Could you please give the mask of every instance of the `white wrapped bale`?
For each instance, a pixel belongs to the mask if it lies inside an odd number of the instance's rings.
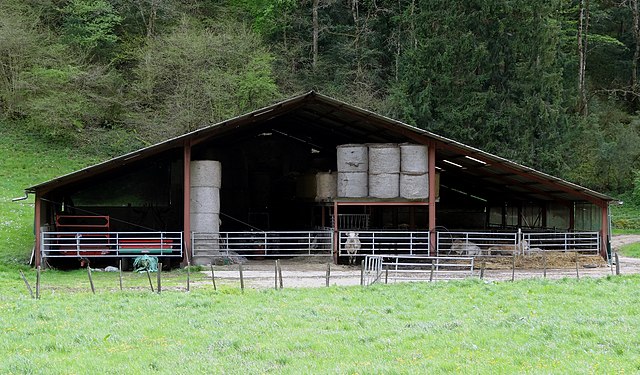
[[[400,174],[400,197],[407,199],[427,199],[429,195],[429,181],[428,174],[406,174],[402,173],[404,174]]]
[[[400,144],[401,162],[401,173],[418,174],[423,174],[428,172],[428,148],[426,145],[412,144]]]
[[[346,144],[337,146],[337,168],[338,172],[367,172],[369,167],[368,160],[368,149],[366,145],[360,144]]]
[[[368,193],[368,174],[365,172],[338,172],[337,177],[337,196],[343,198],[358,198],[367,197]]]
[[[323,200],[332,199],[337,197],[337,180],[338,176],[336,172],[318,172],[316,175],[316,200]]]
[[[369,174],[391,174],[400,172],[400,149],[397,144],[368,144],[369,164]]]
[[[369,174],[369,196],[376,198],[397,198],[399,195],[399,173],[389,173],[387,174]]]
[[[204,186],[220,188],[221,186],[221,164],[219,161],[209,160],[193,160],[190,164],[190,186],[195,187]]]

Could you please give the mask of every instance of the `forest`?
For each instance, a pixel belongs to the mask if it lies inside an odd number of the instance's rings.
[[[189,0],[4,0],[0,2],[0,122],[49,144],[69,144],[80,152],[107,158],[172,137],[313,89],[324,94],[434,132],[640,205],[640,84],[638,80],[640,53],[640,13],[638,0],[236,0],[207,1]]]

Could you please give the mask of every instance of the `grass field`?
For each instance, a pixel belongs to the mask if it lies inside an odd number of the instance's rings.
[[[70,286],[82,279],[85,284],[77,289],[45,291],[39,301],[30,299],[21,280],[10,272],[0,273],[4,286],[0,298],[3,321],[0,336],[0,373],[238,373],[562,373],[638,373],[640,369],[640,287],[640,278],[634,276],[552,281],[533,280],[510,283],[486,283],[476,280],[460,282],[418,283],[323,289],[248,290],[242,294],[237,287],[226,286],[215,292],[209,284],[201,284],[190,292],[170,291],[157,295],[143,289],[121,292],[116,289],[116,275],[103,275],[96,281],[97,295],[90,294],[84,275],[79,272],[43,274],[43,281]]]
[[[633,243],[635,244],[631,244],[623,246],[622,246],[619,252],[623,255],[629,257],[640,258],[640,243]]]

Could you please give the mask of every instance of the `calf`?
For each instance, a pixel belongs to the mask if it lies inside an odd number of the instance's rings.
[[[355,257],[358,252],[361,248],[361,243],[358,237],[358,233],[352,231],[347,234],[347,239],[344,246],[345,249],[349,255],[349,265],[353,265],[355,261]]]

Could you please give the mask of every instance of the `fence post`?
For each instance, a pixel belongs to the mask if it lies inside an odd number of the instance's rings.
[[[512,259],[512,276],[511,281],[513,282],[515,279],[515,271],[516,255],[515,251],[514,251]]]
[[[579,279],[579,255],[577,251],[576,254],[575,259],[576,277],[578,281]]]
[[[243,269],[242,264],[239,264],[239,273],[241,288],[242,292],[244,292],[244,284],[243,273]]]
[[[157,293],[160,294],[161,294],[161,279],[162,267],[162,263],[158,263],[157,280]]]
[[[616,269],[616,275],[620,275],[620,265],[618,253],[616,251],[615,255]]]
[[[487,262],[483,261],[481,265],[480,276],[481,281],[484,277],[485,267],[485,263]]]
[[[328,287],[330,286],[330,280],[331,262],[327,263],[326,277],[325,286]]]
[[[543,278],[546,278],[547,270],[547,261],[546,254],[545,250],[542,251],[543,259]]]
[[[434,281],[433,280],[434,272],[434,260],[431,260],[430,273],[429,283],[430,282]]]
[[[278,290],[278,261],[276,258],[275,263],[274,281],[274,289]]]
[[[190,291],[190,263],[188,260],[187,265],[187,279],[186,290],[189,291]]]
[[[281,263],[279,260],[278,265],[278,274],[280,286],[280,289],[283,289],[283,283],[282,270]]]
[[[215,292],[217,290],[215,280],[214,270],[213,261],[210,264],[212,279],[213,287]]]
[[[94,285],[92,278],[91,269],[89,265],[87,265],[88,278],[89,278],[91,289],[93,294],[95,294],[95,290]]]
[[[28,290],[32,299],[34,298],[34,295],[31,287],[22,270],[19,270],[20,274],[25,283]]]
[[[389,283],[388,282],[388,279],[389,269],[388,265],[386,266],[385,267],[385,284]]]
[[[37,267],[36,280],[36,299],[39,300],[40,298],[40,288],[41,270],[41,266],[39,266]]]
[[[360,272],[361,270],[360,277],[360,285],[363,286],[364,286],[364,274],[365,262],[363,259],[361,262],[361,267]]]
[[[149,271],[147,268],[146,273],[147,274],[150,287],[152,294],[154,291],[154,287],[153,287]]]
[[[119,259],[119,281],[120,291],[124,290],[123,289],[122,276],[122,259]]]

